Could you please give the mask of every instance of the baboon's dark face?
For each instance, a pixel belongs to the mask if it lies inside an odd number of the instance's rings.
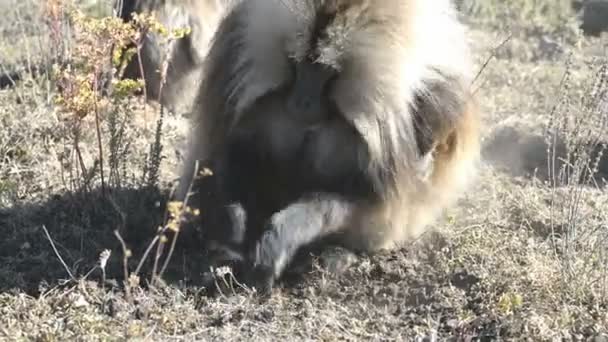
[[[235,121],[229,133],[226,155],[234,156],[234,160],[250,163],[246,166],[239,164],[238,168],[252,170],[258,167],[264,169],[257,172],[261,175],[271,175],[269,183],[262,177],[249,177],[250,182],[264,183],[257,192],[272,187],[282,179],[287,183],[277,196],[282,198],[287,192],[289,199],[271,208],[276,210],[305,193],[315,191],[342,191],[369,194],[371,187],[366,180],[361,180],[368,158],[366,149],[355,127],[345,118],[335,102],[334,86],[341,76],[343,62],[348,62],[341,50],[346,47],[347,32],[354,29],[360,18],[352,15],[352,5],[360,2],[303,0],[308,6],[292,12],[294,21],[289,24],[298,27],[289,33],[250,36],[266,44],[269,39],[284,44],[278,58],[280,66],[285,73],[278,89],[270,87],[245,108],[239,120]],[[245,192],[247,185],[241,185],[238,191]],[[249,196],[244,193],[236,197]],[[351,17],[343,18],[347,13]]]
[[[286,110],[299,120],[296,120],[303,124],[314,124],[315,122],[327,117],[332,106],[328,95],[330,91],[331,81],[338,75],[336,70],[324,64],[305,59],[305,60],[294,62],[294,80],[286,100]]]
[[[296,35],[288,45],[288,54],[297,61],[309,60],[310,62],[322,64],[334,70],[340,70],[348,56],[349,44],[349,37],[352,33],[368,24],[369,18],[362,13],[367,10],[364,5],[365,1],[319,0],[309,0],[303,8],[296,6],[292,9],[298,18],[299,26]]]
[[[346,32],[348,28],[340,17],[349,8],[340,1],[315,2],[308,9],[313,12],[303,14],[306,19],[303,22],[301,28],[293,38],[295,42],[293,51],[287,51],[293,64],[294,76],[292,85],[287,100],[287,110],[291,113],[296,113],[301,118],[309,120],[326,116],[332,106],[330,96],[332,83],[339,75],[344,56],[343,52],[345,42]]]
[[[392,46],[383,43],[395,29],[394,16],[398,16],[394,0],[380,0],[389,4],[385,8],[369,0],[293,0],[291,1],[277,1],[290,8],[294,21],[294,30],[286,36],[282,36],[286,56],[294,67],[294,89],[287,104],[296,104],[289,109],[294,112],[319,112],[326,106],[337,101],[345,95],[336,95],[334,84],[339,83],[344,84],[343,80],[347,74],[349,80],[356,80],[369,69],[380,47],[388,51]],[[349,86],[356,87],[360,86],[351,82]]]

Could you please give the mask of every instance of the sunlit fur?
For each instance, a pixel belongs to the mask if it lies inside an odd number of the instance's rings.
[[[211,39],[226,9],[233,4],[236,0],[117,0],[117,6],[122,6],[120,15],[126,20],[131,19],[132,13],[154,13],[158,21],[170,30],[189,27],[192,31],[188,36],[175,42],[166,51],[159,41],[159,35],[150,32],[145,38],[141,54],[148,98],[152,100],[158,100],[161,78],[159,72],[162,68],[163,58],[169,59],[166,81],[162,89],[160,101],[171,110],[180,113],[189,112],[200,82],[202,67]],[[139,61],[134,57],[127,71],[127,77],[141,77]]]
[[[473,177],[478,156],[478,112],[470,93],[471,69],[464,31],[449,0],[253,0],[239,4],[232,15],[222,22],[207,61],[203,83],[197,100],[189,153],[183,171],[182,186],[176,195],[184,196],[195,160],[210,160],[221,147],[230,129],[259,97],[292,79],[289,58],[299,59],[308,42],[314,17],[322,10],[336,10],[336,18],[327,30],[328,36],[320,45],[318,61],[339,69],[339,76],[332,88],[330,98],[336,103],[342,114],[363,136],[371,157],[367,171],[382,199],[352,202],[354,209],[345,224],[327,229],[340,234],[344,243],[356,250],[373,250],[392,247],[421,233],[438,215],[459,196]],[[428,141],[424,150],[421,141]]]

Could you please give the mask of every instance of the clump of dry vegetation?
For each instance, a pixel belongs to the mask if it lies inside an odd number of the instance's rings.
[[[552,2],[544,0],[513,0],[508,3],[503,1],[493,0],[484,1],[482,0],[468,0],[466,1],[460,1],[459,6],[461,10],[476,20],[482,20],[498,27],[509,22],[517,25],[546,27],[548,29],[553,29],[567,22],[572,22],[573,2],[568,0],[557,0]]]
[[[306,273],[287,280],[264,302],[235,282],[221,284],[218,298],[207,298],[199,283],[207,267],[196,229],[182,227],[182,215],[199,215],[184,203],[167,203],[186,130],[186,119],[142,99],[143,81],[120,79],[127,59],[137,58],[143,34],[154,31],[170,42],[188,33],[187,29],[169,32],[146,14],[127,24],[111,16],[111,6],[105,1],[68,2],[63,0],[25,1],[12,0],[0,3],[0,71],[10,82],[0,95],[0,339],[49,341],[80,338],[95,340],[149,339],[153,340],[272,339],[467,341],[528,339],[542,341],[604,341],[608,339],[608,197],[606,193],[608,126],[608,66],[606,37],[582,37],[569,0],[467,0],[459,1],[481,73],[475,85],[485,115],[484,164],[477,186],[424,237],[399,250],[370,256],[331,251],[356,260],[355,265],[338,275],[327,271],[325,254],[314,258]]]
[[[177,203],[170,203],[164,215],[161,207],[167,191],[160,187],[161,177],[168,178],[160,172],[163,155],[165,114],[163,108],[152,108],[135,95],[139,91],[145,93],[144,80],[122,79],[126,64],[133,58],[141,59],[140,53],[144,36],[152,32],[162,39],[158,42],[167,46],[189,32],[187,28],[170,31],[158,23],[152,14],[134,15],[133,22],[126,23],[114,16],[93,17],[85,15],[79,8],[60,0],[49,0],[42,6],[30,5],[31,14],[46,18],[46,37],[52,46],[64,48],[48,52],[48,61],[38,63],[45,77],[29,72],[22,73],[6,95],[21,96],[20,92],[29,87],[40,86],[32,82],[45,82],[45,97],[32,97],[31,106],[43,112],[54,123],[45,134],[55,134],[50,144],[46,144],[47,135],[25,136],[38,128],[27,107],[19,106],[25,112],[7,114],[4,119],[9,127],[2,152],[4,165],[14,163],[17,172],[3,167],[1,199],[9,204],[7,208],[28,223],[32,218],[40,224],[37,229],[44,230],[51,248],[72,279],[77,272],[73,272],[60,256],[52,238],[61,240],[80,235],[80,253],[89,257],[104,245],[122,247],[126,263],[131,250],[126,246],[133,241],[140,248],[146,249],[133,274],[135,280],[152,248],[156,249],[153,265],[153,277],[156,273],[168,232],[178,233],[183,214],[196,214],[193,210]],[[31,165],[32,176],[49,177],[46,189],[53,192],[43,194],[40,202],[33,202],[32,189],[20,190],[34,180],[19,176],[27,159],[16,160],[13,149],[31,147],[20,156],[38,154],[38,164]],[[19,225],[25,223],[12,217],[6,224],[20,238]],[[121,266],[125,280],[129,277],[129,264]],[[70,214],[74,218],[67,227],[61,223]],[[152,234],[152,240],[147,247],[138,240],[148,239]],[[17,198],[23,192],[30,201],[22,201]],[[91,241],[85,241],[85,236],[92,233],[96,237]],[[170,255],[175,248],[175,239],[172,240]],[[169,264],[165,261],[162,265],[161,274]],[[166,63],[163,71],[159,70],[162,78],[166,73]],[[19,120],[18,115],[27,116],[27,120]],[[54,195],[52,202],[43,196]],[[16,104],[21,105],[21,99],[14,99]],[[55,211],[45,212],[52,207]]]

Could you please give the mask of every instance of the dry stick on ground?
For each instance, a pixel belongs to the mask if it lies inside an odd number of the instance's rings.
[[[71,279],[71,280],[76,281],[76,279],[63,259],[59,253],[45,225],[42,225],[42,228],[51,246],[59,260],[60,261],[67,272]]]

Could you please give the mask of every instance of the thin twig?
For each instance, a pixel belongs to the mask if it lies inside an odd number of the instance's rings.
[[[512,33],[510,33],[508,37],[505,39],[498,45],[492,49],[492,53],[491,54],[486,60],[476,75],[471,83],[471,87],[476,82],[483,72],[487,67],[492,59],[496,57],[497,53],[497,50],[504,46],[512,37]],[[475,94],[479,88],[478,86],[477,90],[473,90]]]
[[[80,167],[80,170],[84,179],[84,182],[83,186],[85,191],[90,192],[89,183],[90,178],[89,177],[89,173],[86,168],[82,155],[79,144],[80,138],[80,123],[76,123],[75,132],[74,147],[78,163]]]
[[[161,230],[153,239],[148,246],[143,255],[134,273],[138,275],[141,269],[151,250],[156,243],[159,239],[160,235],[161,234],[163,230]]]
[[[147,89],[147,81],[145,77],[145,74],[143,65],[143,61],[141,53],[143,46],[143,40],[146,34],[147,34],[146,30],[142,30],[141,35],[140,41],[136,42],[137,50],[137,57],[140,74],[142,78],[143,83],[144,105],[144,116],[146,124],[146,130],[148,127],[148,116],[147,107],[144,103],[148,100]]]
[[[130,256],[130,252],[124,240],[117,229],[113,232],[119,241],[122,247],[123,253],[123,266],[125,289],[126,294],[128,302],[129,301],[131,301],[131,297],[129,280],[128,263],[128,259]]]
[[[161,258],[164,248],[165,243],[163,238],[164,234],[166,231],[164,228],[161,234],[157,246],[155,255],[153,265],[151,277],[151,283],[155,285],[157,278],[157,272],[159,259]]]
[[[45,225],[42,225],[42,228],[46,236],[49,241],[54,252],[60,261],[70,277],[73,281],[76,281],[76,279],[63,259],[59,253]]]
[[[155,324],[150,331],[144,338],[144,341],[146,341],[150,340],[157,327],[157,324]]]
[[[100,266],[96,265],[92,267],[82,278],[82,280],[86,280],[91,274],[94,271]]]
[[[180,231],[181,231],[181,227],[178,227],[178,229],[175,233],[171,244],[170,249],[166,258],[159,274],[161,278],[165,271],[168,266],[169,261],[173,254],[178,236]],[[194,181],[198,172],[199,166],[199,161],[197,160],[195,161],[193,177],[191,179],[186,195],[182,209],[183,210],[187,207],[190,197]],[[179,223],[181,224],[182,221],[180,217]],[[171,191],[173,192],[175,188]]]
[[[95,121],[97,140],[98,144],[99,156],[100,168],[101,186],[102,194],[105,198],[106,192],[105,182],[104,175],[103,152],[103,147],[101,133],[99,116],[98,101],[97,95],[96,91],[93,92],[94,98],[94,107]],[[94,75],[94,79],[93,83],[94,89],[96,89],[98,80],[97,79],[98,72],[96,71]]]

